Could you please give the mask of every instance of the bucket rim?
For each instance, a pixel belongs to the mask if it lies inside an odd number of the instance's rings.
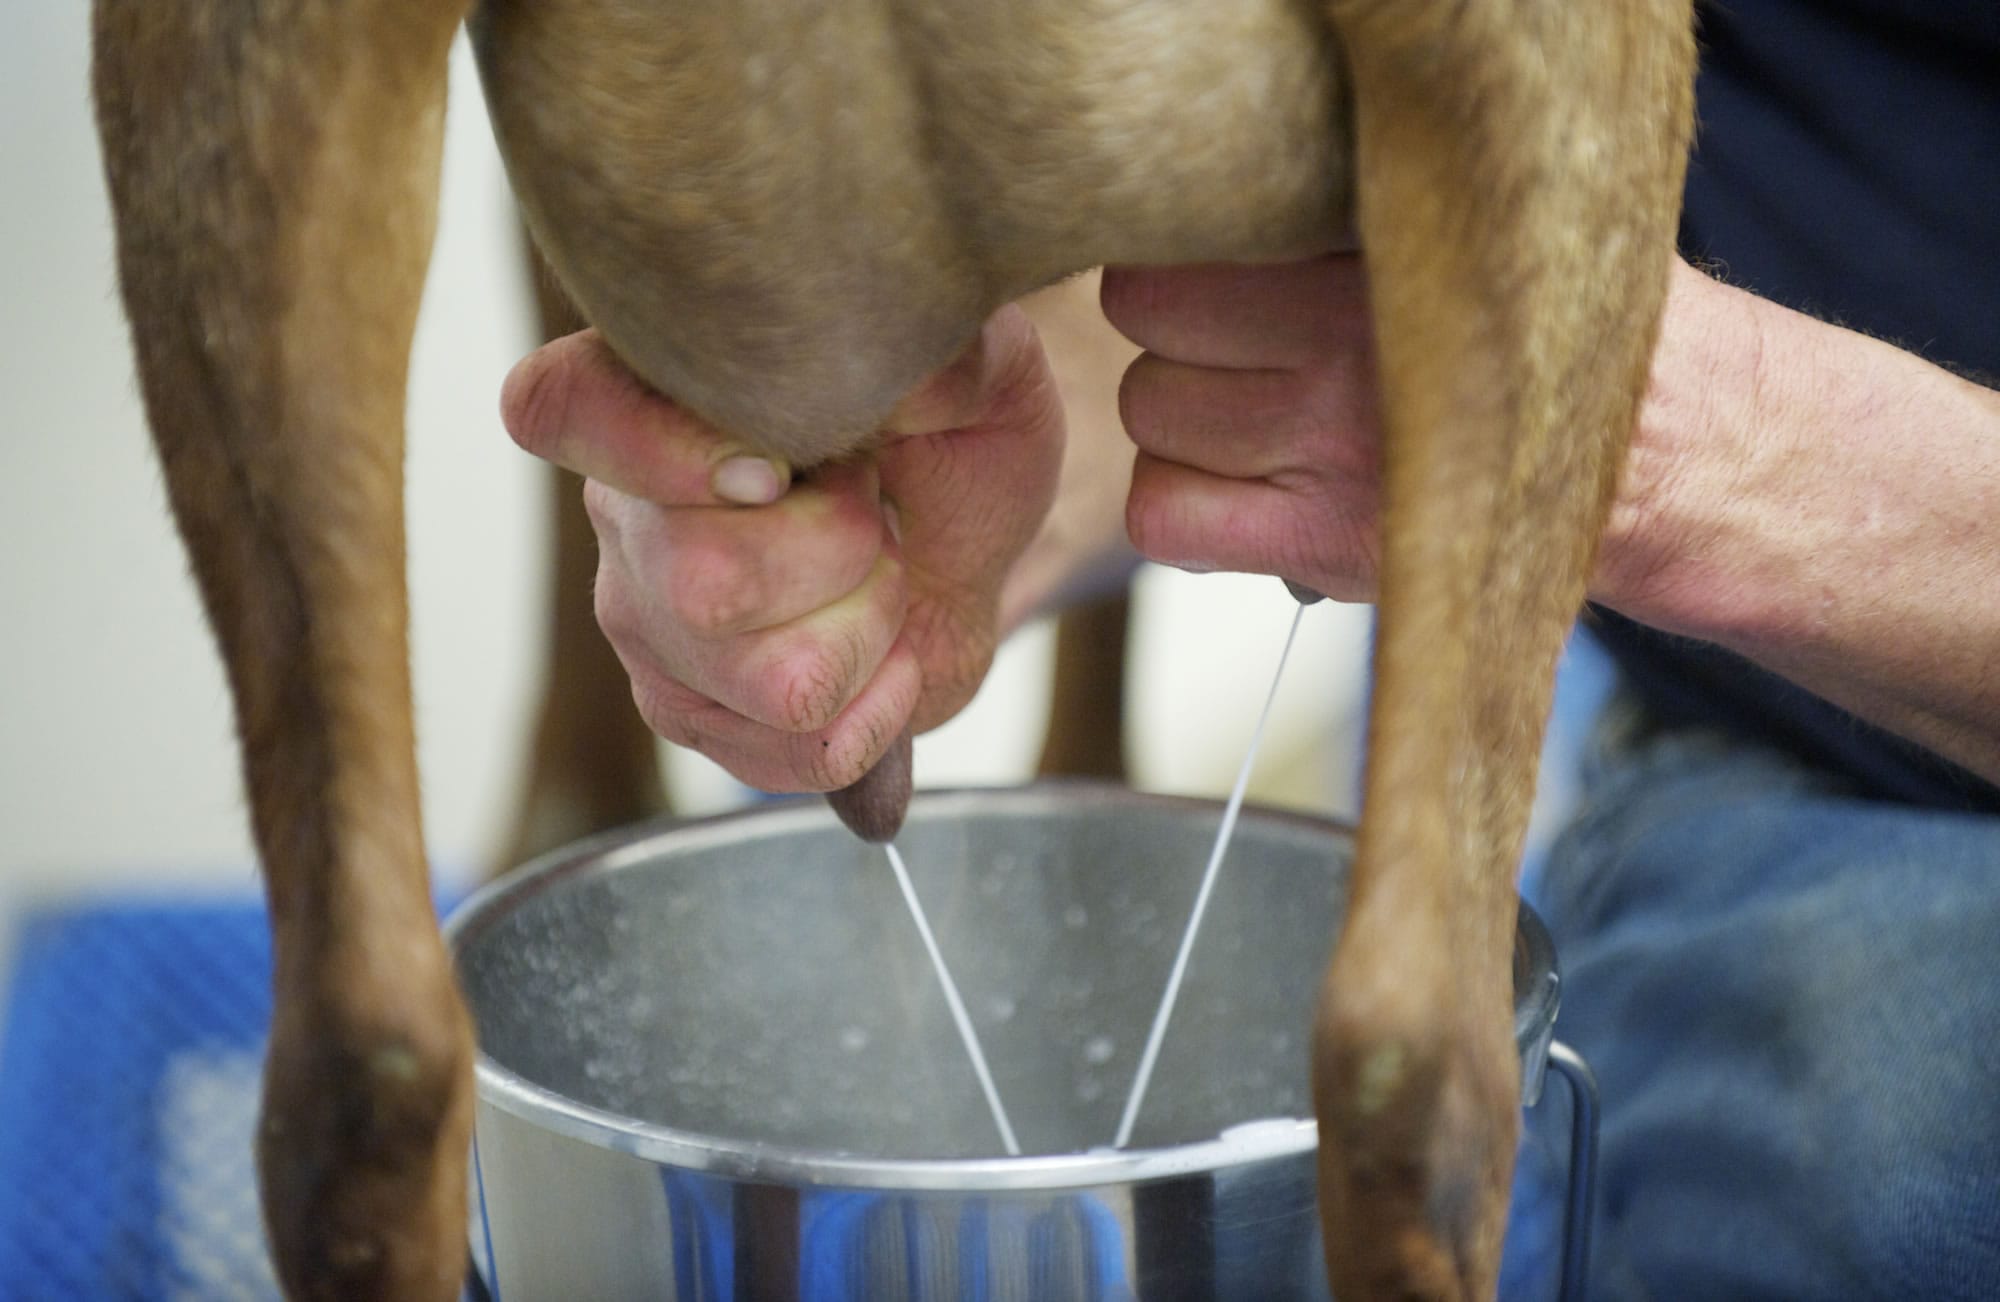
[[[633,1118],[592,1106],[529,1080],[497,1062],[481,1046],[475,1058],[476,1100],[535,1127],[648,1162],[740,1180],[818,1187],[1000,1193],[1132,1185],[1271,1163],[1309,1160],[1317,1144],[1317,1124],[1309,1118],[1255,1122],[1203,1140],[1161,1148],[1094,1149],[1077,1153],[985,1158],[888,1158],[722,1137]],[[840,827],[830,808],[818,797],[777,798],[751,807],[693,819],[662,817],[609,831],[541,855],[475,891],[450,912],[441,930],[455,962],[481,934],[530,900],[576,877],[635,870],[669,853],[700,850],[741,840],[744,823],[770,834]],[[1043,779],[1017,786],[939,788],[915,793],[909,816],[947,820],[959,812],[1030,814],[1043,810],[1072,814],[1093,808],[1221,815],[1222,800],[1148,792],[1094,779]],[[1522,900],[1516,928],[1514,1022],[1525,1082],[1538,1082],[1559,1005],[1560,980],[1552,940],[1538,915]],[[1297,811],[1245,803],[1240,817],[1247,822],[1286,825],[1352,845],[1353,827],[1343,821]]]

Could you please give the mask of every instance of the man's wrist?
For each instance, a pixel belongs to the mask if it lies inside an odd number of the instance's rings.
[[[1677,261],[1651,377],[1607,526],[1591,591],[1593,599],[1640,622],[1670,632],[1730,646],[1791,621],[1800,554],[1781,505],[1796,473],[1803,413],[1796,398],[1802,346],[1792,322],[1812,323]]]
[[[1592,599],[1650,627],[1723,645],[1774,667],[1808,667],[1828,655],[1852,659],[1855,639],[1893,639],[1916,631],[1927,614],[1951,604],[1934,592],[1940,583],[1990,581],[1988,534],[2000,449],[1990,435],[2000,417],[2000,394],[1972,385],[1906,351],[1678,268],[1649,388],[1592,584]]]

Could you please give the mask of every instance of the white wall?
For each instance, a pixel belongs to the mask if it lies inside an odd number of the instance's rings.
[[[148,884],[164,889],[253,885],[223,683],[171,528],[145,434],[114,289],[108,216],[87,99],[87,5],[72,3],[11,5],[0,55],[0,523],[0,904],[50,891]],[[426,816],[436,863],[461,870],[491,854],[506,823],[530,702],[544,530],[534,466],[505,439],[494,412],[501,375],[531,341],[510,208],[463,44],[455,60],[440,233],[414,360],[409,469],[415,653]],[[1220,792],[1232,777],[1292,607],[1274,580],[1150,573],[1142,582],[1135,689],[1142,722],[1134,749],[1145,785]],[[921,745],[918,779],[927,784],[1012,780],[1024,773],[1040,738],[1048,649],[1045,630],[1032,630],[1006,657],[969,715]],[[1357,616],[1318,607],[1268,752],[1308,799],[1345,790],[1340,743],[1326,744],[1327,724],[1352,710]],[[720,800],[723,786],[675,763],[679,780]]]

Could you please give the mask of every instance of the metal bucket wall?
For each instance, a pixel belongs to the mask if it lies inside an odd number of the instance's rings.
[[[476,1249],[500,1298],[801,1299],[1324,1298],[1314,1202],[1307,1027],[1342,904],[1352,838],[1334,823],[1252,809],[1241,820],[1131,1147],[1107,1150],[1220,815],[1219,805],[1089,785],[1049,784],[1029,788],[920,795],[899,844],[978,1030],[1026,1155],[1007,1159],[881,849],[856,842],[817,801],[787,804],[695,824],[634,829],[544,859],[469,901],[448,927],[480,1035]],[[1555,959],[1538,921],[1524,907],[1516,945],[1516,1025],[1527,1103],[1539,1092],[1556,1006]]]

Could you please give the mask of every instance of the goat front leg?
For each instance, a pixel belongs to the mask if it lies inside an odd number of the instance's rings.
[[[410,712],[403,557],[402,424],[407,359],[434,223],[447,53],[461,7],[417,0],[268,0],[253,7],[221,0],[97,0],[94,85],[116,227],[121,286],[134,334],[141,387],[176,515],[229,675],[274,934],[274,1013],[258,1142],[262,1202],[280,1279],[290,1297],[444,1302],[462,1283],[472,1038],[432,912],[421,836]]]
[[[1358,226],[1370,280],[1385,436],[1383,558],[1366,789],[1348,910],[1321,997],[1314,1052],[1325,1244],[1334,1293],[1345,1300],[1488,1298],[1494,1292],[1520,1108],[1510,1000],[1517,871],[1557,656],[1578,607],[1648,368],[1666,287],[1691,113],[1692,35],[1687,0],[1633,0],[1611,5],[1334,0],[1329,9],[1349,60],[1355,105]]]

